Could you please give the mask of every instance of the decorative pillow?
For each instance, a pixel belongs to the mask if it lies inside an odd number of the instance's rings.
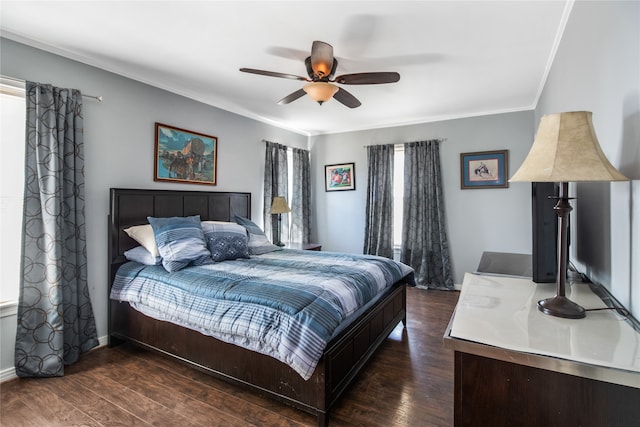
[[[205,243],[199,215],[187,217],[178,217],[160,218],[148,217],[149,222],[152,226],[159,253],[162,258],[162,264],[167,271],[172,272],[177,271],[189,265],[200,265],[212,263],[211,255]]]
[[[133,248],[124,252],[124,255],[127,260],[138,262],[142,264],[149,265],[159,265],[163,262],[160,256],[155,257],[143,246],[137,246]]]
[[[241,258],[249,258],[248,240],[246,228],[238,224],[229,222],[209,221],[203,221],[201,225],[204,234],[205,242],[211,254],[212,259],[216,262]]]
[[[283,249],[271,243],[267,238],[262,229],[250,220],[246,218],[238,216],[235,216],[236,222],[244,227],[247,231],[249,235],[248,245],[250,254],[254,255],[258,255]]]
[[[147,249],[152,256],[156,257],[160,256],[156,242],[153,229],[149,223],[144,225],[133,226],[123,230],[129,235],[129,236]]]

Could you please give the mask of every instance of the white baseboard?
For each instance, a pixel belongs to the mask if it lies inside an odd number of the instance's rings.
[[[108,336],[103,336],[98,338],[99,344],[98,346],[91,350],[92,351],[105,346],[108,345]]]
[[[18,378],[16,374],[15,367],[11,367],[0,371],[0,383],[14,379]],[[100,348],[105,347],[108,343],[108,337],[106,336],[98,337],[99,345],[90,351],[93,351]]]
[[[0,383],[16,378],[17,378],[16,372],[14,367],[10,367],[12,368],[5,369],[1,371],[0,372]]]
[[[10,301],[8,302],[4,302],[0,304],[0,318],[1,318],[18,315],[17,314],[18,301]]]

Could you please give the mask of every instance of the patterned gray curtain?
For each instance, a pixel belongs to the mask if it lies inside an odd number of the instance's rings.
[[[287,147],[281,144],[265,141],[266,145],[264,185],[264,206],[263,210],[264,224],[264,231],[267,237],[273,242],[278,239],[273,237],[277,235],[278,215],[271,215],[271,207],[274,197],[280,196],[287,197],[288,191],[288,172]],[[288,229],[288,215],[282,215],[282,223],[281,240],[286,243],[289,240]],[[287,200],[288,205],[291,202]]]
[[[87,282],[87,270],[84,201],[84,169],[82,99],[79,91],[26,82],[26,135],[22,262],[22,272],[15,351],[15,366],[17,375],[23,377],[37,377],[60,376],[64,375],[64,365],[76,362],[81,354],[98,345],[95,322]]]
[[[393,191],[394,155],[395,148],[393,144],[373,145],[367,147],[368,175],[365,233],[364,254],[378,255],[393,259]]]
[[[439,140],[404,143],[404,177],[403,222],[401,257],[400,261],[414,268],[417,286],[424,288],[454,290],[446,231],[443,192],[439,153]]]
[[[310,175],[310,154],[308,150],[292,148],[293,158],[293,172],[292,176],[293,184],[291,206],[291,242],[306,243],[310,242],[310,234],[311,230],[310,221],[311,214]]]

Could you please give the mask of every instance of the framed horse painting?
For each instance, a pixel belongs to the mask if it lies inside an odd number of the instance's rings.
[[[155,152],[154,181],[163,181],[200,184],[216,185],[217,169],[217,137],[187,130],[159,123],[155,123]]]
[[[461,189],[498,188],[508,188],[508,182],[507,178],[508,168],[508,150],[491,151],[466,153],[460,153],[461,171]]]

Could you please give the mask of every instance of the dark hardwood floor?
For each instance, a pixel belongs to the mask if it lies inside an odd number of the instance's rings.
[[[316,420],[314,416],[224,382],[156,354],[127,345],[112,348],[102,348],[83,355],[79,363],[65,368],[65,377],[44,379],[17,379],[0,384],[0,425],[5,426],[150,426],[316,426]],[[330,418],[330,426],[453,426],[453,353],[443,347],[442,337],[459,296],[458,292],[431,291],[409,288],[407,293],[408,315],[407,327],[398,326],[333,408]]]

